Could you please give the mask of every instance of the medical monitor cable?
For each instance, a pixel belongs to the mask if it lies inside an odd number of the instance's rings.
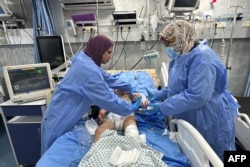
[[[74,55],[71,45],[67,31],[64,29],[64,30],[66,34],[66,36],[68,43],[72,56],[73,58]]]
[[[126,58],[127,56],[125,49],[126,44],[129,32],[130,32],[130,28],[129,26],[128,32],[125,40],[122,33],[123,28],[121,26],[121,36],[124,42],[122,50],[118,59],[120,59],[123,52],[124,52],[125,55],[124,60],[125,69],[127,70]]]
[[[126,50],[124,48],[124,53],[125,55],[124,60],[125,70],[129,69],[127,67],[126,61],[127,63],[126,59],[127,61],[127,57]],[[127,40],[127,38],[131,28],[129,25],[128,29],[128,33],[126,37],[126,42]]]
[[[109,68],[113,68],[116,64],[120,58],[122,54],[123,50],[123,49],[122,49],[119,56],[118,57],[114,64],[111,64],[113,65]],[[123,27],[120,27],[121,33],[121,37],[123,40],[123,47],[124,49],[125,42],[124,37],[123,39],[122,33]],[[118,36],[119,28],[118,30],[117,28],[117,38]],[[113,59],[114,59],[114,58],[113,57]]]
[[[213,48],[214,40],[214,36],[217,35],[217,31],[216,33],[217,29],[217,23],[215,23],[214,26],[214,28],[211,39],[210,47]],[[211,25],[211,27],[212,27],[212,26]]]
[[[78,49],[79,47],[78,40],[76,35],[74,35],[74,36],[76,43]]]
[[[127,38],[130,32],[130,29],[128,29],[128,32],[125,40],[123,37],[124,40],[123,47],[121,51],[119,56],[115,62],[111,67],[111,68],[115,66],[118,61],[121,57],[121,56],[124,51],[127,40]],[[120,30],[121,28],[121,37],[122,35],[122,29],[123,29],[121,26]],[[126,52],[125,53],[126,55]]]
[[[119,26],[119,22],[117,21],[115,25],[117,26],[115,26],[116,28],[116,39],[114,45],[113,53],[113,57],[112,58],[108,69],[110,70],[113,63],[114,58],[116,50],[116,48],[118,40],[118,36]]]
[[[132,70],[145,58],[143,56],[129,69]],[[156,44],[160,37],[159,32],[157,35],[157,38],[153,45],[148,49],[151,50],[152,50]]]
[[[81,45],[78,49],[76,53],[78,53],[83,47],[83,46],[86,36],[85,30],[81,31],[83,32],[82,35],[83,33],[82,37],[83,37]]]
[[[4,29],[4,34],[7,41],[8,42],[8,44],[10,44],[10,38],[9,38],[9,35],[6,27],[6,22],[2,20],[0,21],[2,22],[3,28]],[[13,55],[13,56],[10,56],[10,58],[12,62],[12,64],[16,64],[16,61],[14,56],[15,55],[13,51],[14,49],[12,45],[8,45],[10,49],[11,52],[11,55]]]

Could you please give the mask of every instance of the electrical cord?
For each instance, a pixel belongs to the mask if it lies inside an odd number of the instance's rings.
[[[67,31],[64,29],[65,33],[66,33],[66,37],[68,41],[68,44],[73,58],[74,55],[71,45]]]
[[[79,48],[78,39],[77,40],[77,35],[74,35],[75,40],[76,42],[77,48]]]
[[[80,51],[83,47],[84,41],[85,41],[86,33],[83,31],[84,32],[82,36],[83,39],[82,40],[81,46],[79,47],[76,53]]]
[[[114,67],[121,57],[122,53],[124,52],[126,55],[124,48],[125,50],[126,41],[127,43],[127,38],[130,32],[130,30],[129,28],[127,35],[125,40],[123,37],[122,37],[124,41],[122,50],[121,51],[119,56],[115,62],[111,67],[111,68]],[[121,29],[121,37],[122,35],[122,27]]]
[[[132,70],[145,58],[143,56],[129,69]],[[157,36],[157,39],[156,40],[150,48],[149,50],[153,49],[160,37],[159,33]]]
[[[112,58],[108,69],[110,70],[113,63],[114,58],[116,50],[117,43],[118,39],[118,35],[119,25],[117,20],[116,25],[116,29],[117,29],[116,33],[117,33],[115,42],[113,52],[113,57]]]

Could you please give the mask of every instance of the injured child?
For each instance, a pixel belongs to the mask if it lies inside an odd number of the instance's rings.
[[[107,111],[103,109],[102,108],[99,112],[98,119],[98,123],[101,125],[96,129],[95,133],[94,142],[96,142],[100,137],[102,133],[106,130],[115,130],[124,131],[124,135],[126,136],[139,137],[139,132],[137,128],[136,121],[133,113],[127,116],[121,116],[111,112],[110,111],[107,115]],[[138,98],[142,98],[141,103],[141,107],[146,108],[149,102],[143,94],[139,93],[133,93],[133,97],[131,97],[129,93],[127,93],[116,90],[116,94],[121,98],[127,101],[131,102],[134,100]]]
[[[163,154],[160,152],[153,149],[146,144],[146,138],[145,134],[139,136],[139,132],[134,114],[126,116],[121,116],[107,111],[103,109],[100,109],[98,117],[98,122],[100,126],[96,128],[95,133],[94,139],[94,143],[91,148],[88,152],[82,159],[78,167],[98,166],[149,166],[166,167],[166,164],[162,160]],[[130,94],[116,91],[116,94],[121,98],[130,102],[139,98],[141,98],[141,108],[147,108],[149,102],[143,94],[139,93],[134,93],[132,99]],[[124,136],[117,133],[117,131],[124,131]]]

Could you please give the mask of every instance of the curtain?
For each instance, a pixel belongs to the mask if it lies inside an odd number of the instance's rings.
[[[48,2],[48,0],[32,0],[33,12],[33,23],[34,41],[34,59],[35,63],[39,63],[41,62],[38,54],[38,51],[35,39],[37,37],[35,36],[53,35],[55,34],[55,30],[54,25],[51,14]]]
[[[250,68],[249,70],[249,74],[247,82],[246,89],[244,95],[244,97],[250,97]]]

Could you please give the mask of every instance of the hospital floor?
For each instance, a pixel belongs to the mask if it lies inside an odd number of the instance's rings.
[[[0,167],[17,167],[11,148],[8,138],[3,121],[3,120],[0,113]],[[27,166],[24,167],[34,167],[31,165]]]

